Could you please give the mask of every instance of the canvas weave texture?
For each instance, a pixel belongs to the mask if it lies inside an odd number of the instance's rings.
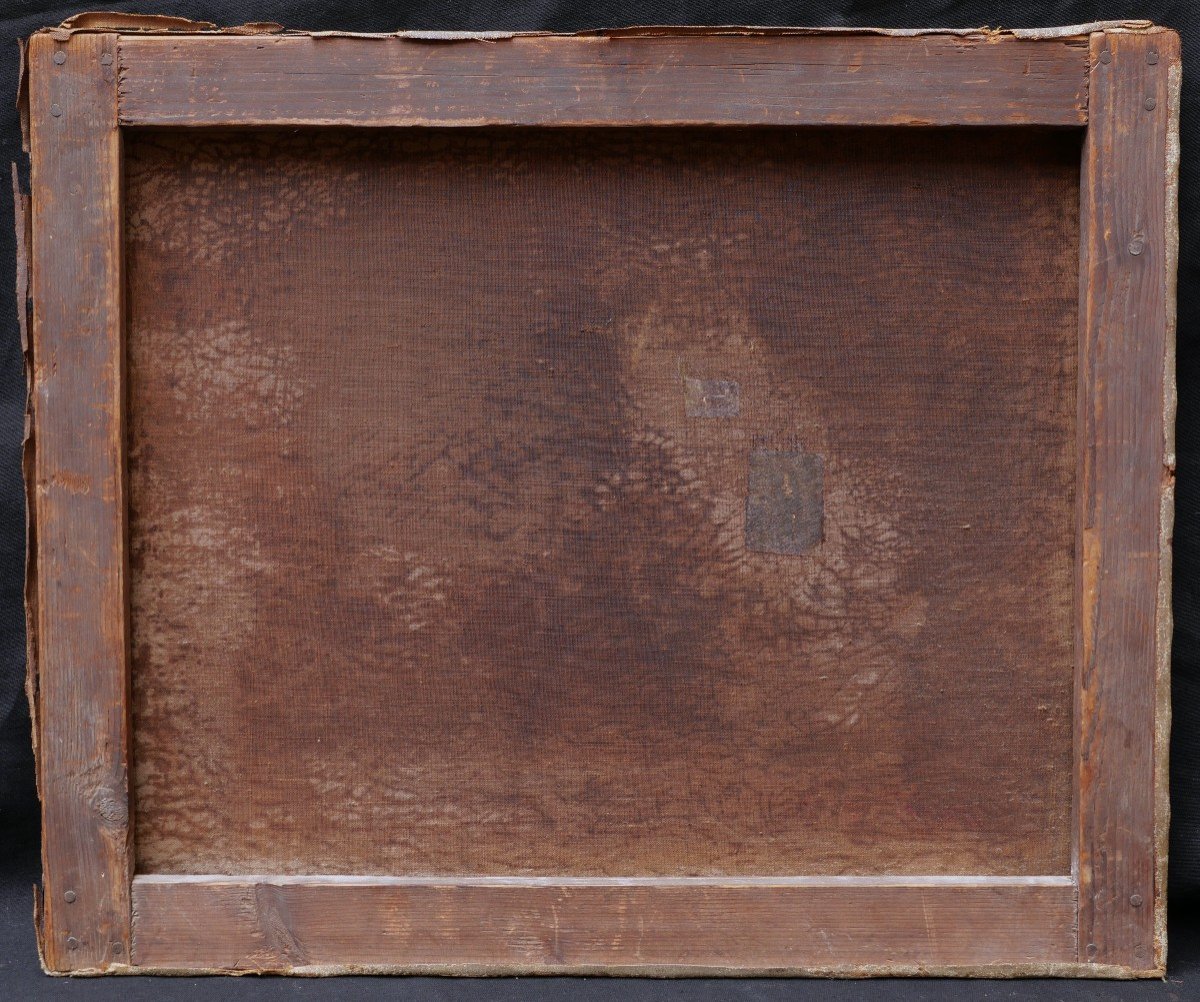
[[[864,873],[1066,874],[1070,865],[1079,136],[1075,133],[912,130],[465,130],[444,133],[137,134],[127,141],[127,188],[135,837],[140,872],[654,875]]]

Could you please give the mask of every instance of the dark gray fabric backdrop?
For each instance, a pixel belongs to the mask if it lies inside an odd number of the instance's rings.
[[[1195,168],[1200,141],[1200,0],[1155,0],[1095,3],[1077,0],[831,0],[827,3],[727,0],[687,3],[669,0],[531,0],[509,3],[491,0],[455,4],[354,0],[341,5],[309,0],[218,0],[54,5],[28,0],[0,6],[0,165],[16,160],[27,178],[13,96],[17,85],[17,38],[83,10],[104,9],[173,14],[225,24],[272,20],[294,28],[369,31],[404,29],[543,29],[564,31],[634,24],[870,25],[894,27],[1044,26],[1123,18],[1147,18],[1179,30],[1183,39],[1182,145],[1178,325],[1178,480],[1175,541],[1172,770],[1171,909],[1176,944],[1185,941],[1183,920],[1200,897],[1200,617],[1200,253],[1200,172]],[[251,986],[227,980],[175,982],[64,982],[41,978],[31,951],[28,886],[37,873],[37,811],[29,749],[29,720],[22,690],[25,658],[23,613],[24,505],[20,462],[25,390],[12,278],[15,264],[10,195],[6,181],[0,199],[0,620],[0,1000],[84,992],[152,998],[170,994],[241,998]],[[306,993],[355,999],[368,991],[431,997],[622,997],[639,992],[633,982],[552,980],[458,983],[431,981],[382,982],[357,979],[319,986],[295,981],[257,981],[270,998]],[[906,983],[879,984],[869,990],[911,998],[1022,998],[1125,998],[1159,987],[1171,998],[1200,997],[1190,974],[1187,985],[1129,986],[1047,983],[1000,986]],[[801,983],[756,982],[737,986],[737,994],[771,999],[816,990],[814,997],[859,998],[868,990],[853,984],[800,987]],[[736,990],[729,982],[655,985],[653,997],[727,996]]]

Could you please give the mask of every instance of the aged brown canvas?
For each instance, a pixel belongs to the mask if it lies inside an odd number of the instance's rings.
[[[132,638],[137,861],[148,872],[629,875],[1069,872],[1079,137],[1074,134],[796,130],[467,132],[137,136],[127,148]],[[738,401],[688,415],[688,380],[727,381]]]

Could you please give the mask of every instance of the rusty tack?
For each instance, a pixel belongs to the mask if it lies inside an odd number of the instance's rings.
[[[1109,64],[1111,61],[1111,50],[1105,49],[1100,52],[1099,61],[1104,64]]]
[[[76,892],[73,890],[68,890],[64,892],[64,900],[68,903],[74,903],[77,898]]]
[[[66,941],[67,945],[70,950],[74,950],[78,948],[80,944],[78,939],[73,936],[69,936]]]
[[[65,51],[56,51],[52,58],[54,63],[58,65],[65,64],[67,56]]]
[[[1147,97],[1145,101],[1145,106],[1146,110],[1153,110],[1156,106],[1156,99],[1153,97]]]
[[[1139,234],[1133,237],[1128,246],[1130,254],[1135,256],[1139,255],[1143,252],[1145,241],[1143,235]]]
[[[1135,908],[1140,908],[1143,903],[1143,899],[1141,895],[1137,893],[1133,893],[1130,897],[1129,901],[1131,906]]]
[[[1150,50],[1147,54],[1147,64],[1154,65],[1158,63],[1159,57],[1157,50]]]
[[[60,117],[62,114],[62,110],[61,106],[55,103],[51,105],[50,114],[54,117]]]

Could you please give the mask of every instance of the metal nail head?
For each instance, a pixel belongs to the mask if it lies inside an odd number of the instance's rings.
[[[1153,110],[1156,106],[1156,99],[1152,97],[1148,97],[1145,101],[1145,106],[1146,110]]]
[[[1101,51],[1099,58],[1100,62],[1106,64],[1110,63],[1112,58],[1110,50],[1106,49]]]
[[[64,64],[67,58],[66,52],[60,50],[55,52],[52,57],[54,63],[58,65]]]
[[[1141,895],[1137,893],[1131,895],[1129,900],[1132,907],[1137,908],[1141,907],[1143,903],[1143,899]]]
[[[1139,255],[1143,252],[1145,241],[1143,236],[1137,235],[1129,242],[1128,249],[1130,254],[1135,256]]]
[[[113,57],[111,53],[106,52],[101,55],[100,60],[101,65],[111,65],[113,61]]]
[[[1147,64],[1154,65],[1158,63],[1159,57],[1157,50],[1150,50],[1147,54]]]
[[[66,902],[70,904],[75,902],[77,898],[76,892],[73,890],[67,890],[64,894],[64,898]]]
[[[56,103],[51,105],[50,110],[50,114],[54,117],[60,117],[62,114],[62,110],[61,106]]]
[[[80,944],[77,938],[73,936],[69,936],[66,941],[66,944],[69,949],[74,950],[78,948]]]

